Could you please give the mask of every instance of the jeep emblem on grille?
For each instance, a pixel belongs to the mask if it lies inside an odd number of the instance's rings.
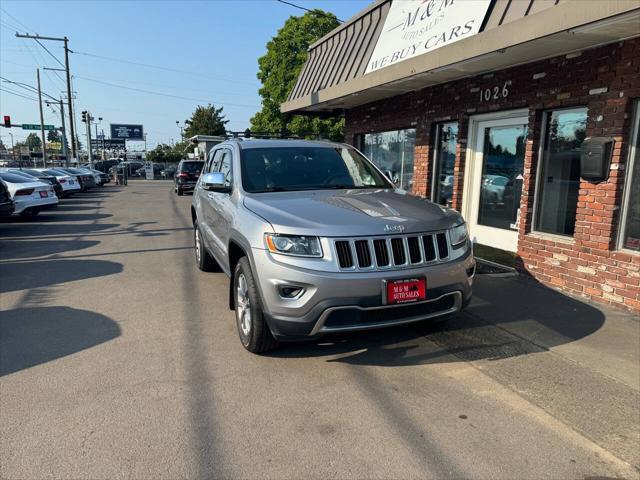
[[[387,233],[400,233],[404,232],[405,228],[403,225],[387,225],[389,224],[385,225],[384,230]]]

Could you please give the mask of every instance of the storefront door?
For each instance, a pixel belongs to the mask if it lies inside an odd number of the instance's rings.
[[[493,119],[484,116],[470,122],[471,138],[469,157],[470,163],[465,180],[465,189],[463,193],[465,200],[465,215],[469,225],[471,237],[476,239],[477,243],[513,252],[517,250],[519,211],[522,189],[528,118],[524,116],[511,114],[503,114]]]

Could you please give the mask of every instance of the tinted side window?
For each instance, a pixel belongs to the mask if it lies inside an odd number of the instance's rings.
[[[221,158],[219,171],[225,175],[225,186],[232,187],[233,180],[232,167],[232,154],[230,150],[224,149],[222,154],[222,158]]]

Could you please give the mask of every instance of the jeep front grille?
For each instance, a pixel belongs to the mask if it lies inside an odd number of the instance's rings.
[[[406,235],[375,238],[338,239],[334,241],[335,250],[339,268],[347,270],[360,270],[387,269],[397,267],[412,267],[427,264],[448,261],[450,249],[446,232],[438,232],[437,233]]]

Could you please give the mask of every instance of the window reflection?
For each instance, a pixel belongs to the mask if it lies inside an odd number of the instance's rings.
[[[555,111],[548,115],[548,121],[546,129],[545,150],[538,174],[539,180],[538,206],[536,228],[540,231],[563,235],[573,235],[575,226],[577,202],[580,180],[580,147],[586,135],[587,108]]]
[[[455,163],[456,149],[458,138],[458,127],[457,123],[453,122],[440,125],[437,128],[436,133],[433,184],[433,192],[432,199],[437,203],[444,206],[451,206]]]
[[[483,163],[478,220],[479,224],[497,228],[517,230],[518,216],[522,187],[525,147],[527,132],[527,125],[491,127],[485,129],[484,139]]]
[[[626,214],[623,239],[623,247],[637,251],[640,251],[640,187],[638,184],[640,181],[640,128],[636,134],[635,145],[635,152],[632,169],[627,186],[630,190],[628,198],[628,203],[626,207]],[[639,111],[636,115],[640,115]]]
[[[398,130],[367,134],[362,136],[363,149],[363,153],[391,179],[401,188],[406,190],[411,191],[413,184],[414,153],[416,132],[416,129],[406,129],[402,130]]]

